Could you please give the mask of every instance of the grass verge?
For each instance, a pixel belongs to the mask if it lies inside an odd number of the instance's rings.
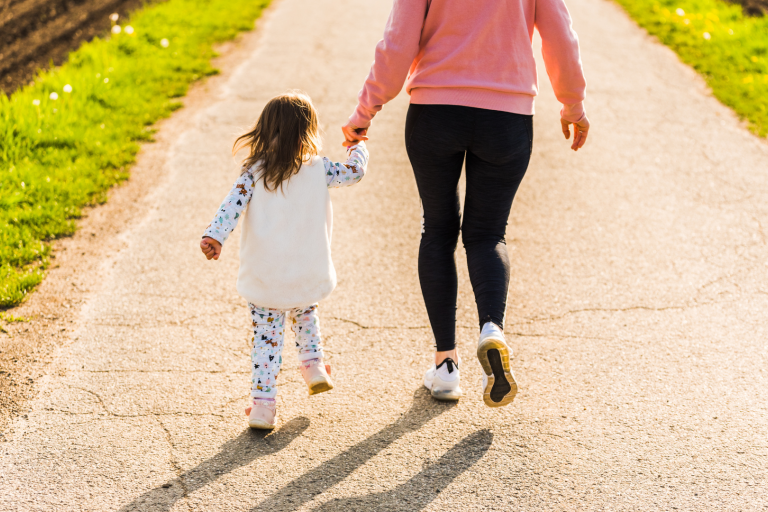
[[[33,84],[15,92],[10,97],[0,94],[0,309],[18,305],[30,290],[42,280],[50,252],[50,240],[73,233],[82,207],[104,202],[108,189],[128,176],[128,166],[134,161],[140,142],[151,140],[153,123],[168,115],[181,105],[173,99],[183,96],[192,82],[216,72],[209,62],[214,55],[213,44],[233,38],[238,32],[250,29],[270,0],[171,0],[133,13],[129,22],[114,29],[110,38],[93,40],[71,53],[67,63],[59,68],[41,73]]]
[[[726,3],[721,0],[616,0],[642,27],[677,52],[681,59],[702,74],[717,98],[732,109],[743,119],[747,120],[755,133],[762,137],[768,135],[768,17],[751,17],[744,15],[741,6]]]

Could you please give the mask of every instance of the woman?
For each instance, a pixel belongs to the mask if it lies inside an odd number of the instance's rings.
[[[395,0],[383,37],[377,46],[373,66],[358,97],[358,107],[342,129],[348,144],[367,139],[367,131],[375,114],[405,86],[411,98],[405,126],[406,148],[413,168],[424,213],[418,268],[423,296],[436,342],[435,364],[426,372],[424,383],[436,399],[457,400],[461,395],[455,324],[456,317],[457,277],[454,254],[461,231],[480,320],[480,333],[477,354],[484,371],[483,386],[484,402],[493,408],[509,404],[518,390],[509,363],[510,351],[502,334],[509,280],[509,263],[504,236],[513,198],[526,171],[532,150],[532,119],[537,80],[532,44],[534,26],[541,34],[543,59],[557,98],[562,104],[561,127],[566,139],[570,138],[570,124],[574,125],[573,151],[584,146],[589,127],[583,104],[586,86],[576,36],[564,0]],[[457,185],[466,160],[466,197],[462,222]]]

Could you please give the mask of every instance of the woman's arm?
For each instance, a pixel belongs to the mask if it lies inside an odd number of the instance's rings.
[[[586,90],[586,82],[583,71],[579,48],[578,36],[573,29],[570,15],[563,0],[536,0],[535,18],[534,23],[542,38],[542,55],[544,59],[546,70],[557,98],[563,105],[561,112],[561,118],[570,123],[579,123],[585,115],[583,103]]]
[[[384,105],[398,95],[404,84],[413,61],[418,53],[421,34],[427,10],[428,0],[395,0],[385,30],[383,38],[376,46],[375,59],[364,85],[358,96],[358,106],[348,122],[356,129],[365,129],[370,126],[371,120]]]
[[[354,185],[360,181],[364,176],[367,170],[368,158],[369,157],[367,149],[364,143],[361,142],[356,145],[349,147],[349,155],[346,163],[335,163],[324,157],[324,162],[326,173],[327,188],[336,188]]]

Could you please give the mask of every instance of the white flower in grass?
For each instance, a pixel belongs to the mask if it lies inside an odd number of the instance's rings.
[[[58,94],[55,92],[51,92],[49,96],[50,99],[53,100],[57,100],[58,98]]]
[[[117,22],[118,18],[119,20],[119,15],[118,13],[114,13],[110,15],[109,18],[112,22]]]
[[[681,8],[677,8],[676,10],[676,14],[682,17],[683,16],[685,15],[685,11]]]
[[[164,48],[170,47],[169,46],[169,40],[165,38],[163,38],[162,40],[161,38],[160,45]]]
[[[104,82],[106,85],[109,81],[109,78],[104,78]]]
[[[121,31],[122,30],[120,26],[118,25],[114,25],[111,30],[112,33],[115,34],[119,34]]]
[[[38,99],[34,99],[32,102],[33,105],[35,106],[39,106],[40,104],[40,100]]]
[[[711,38],[711,34],[707,32],[704,32],[703,34],[703,38],[706,40],[710,40]]]
[[[66,93],[71,93],[73,89],[72,90],[72,86],[70,84],[67,84],[63,87],[63,91]]]
[[[128,25],[126,27],[125,25],[124,31],[126,34],[131,35],[134,33],[134,30],[132,26]]]
[[[734,34],[734,31],[731,29],[729,29],[729,34],[732,35]]]

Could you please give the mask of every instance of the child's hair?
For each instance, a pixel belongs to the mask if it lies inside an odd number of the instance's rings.
[[[300,91],[291,91],[270,100],[264,108],[253,130],[237,138],[233,148],[233,154],[244,148],[249,148],[249,154],[243,162],[243,173],[258,163],[264,186],[267,191],[276,191],[285,181],[298,172],[302,164],[310,161],[321,149],[321,139],[317,113],[308,95]]]

